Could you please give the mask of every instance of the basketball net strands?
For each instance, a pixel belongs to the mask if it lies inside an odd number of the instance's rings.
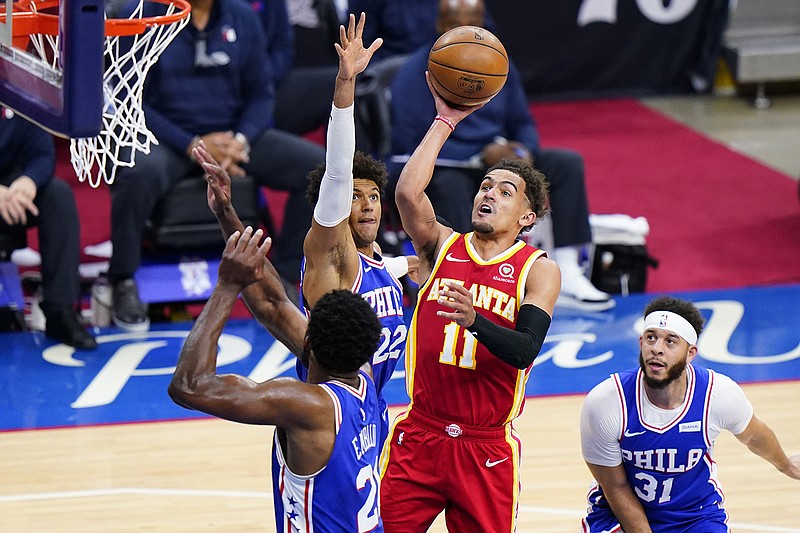
[[[54,134],[70,137],[71,162],[80,182],[87,181],[93,188],[104,182],[112,184],[119,166],[130,167],[134,166],[136,151],[149,153],[151,144],[158,142],[146,125],[142,101],[144,83],[148,72],[174,38],[188,23],[191,6],[186,0],[138,0],[137,6],[128,18],[106,18],[103,52],[104,70],[102,77],[102,121],[99,133],[93,136],[75,137],[60,131],[51,130]],[[49,12],[59,7],[59,0],[23,0],[14,3],[11,29],[16,47],[26,49],[22,54],[27,60],[39,64],[41,71],[53,76],[64,72],[62,17]],[[154,4],[159,4],[161,14],[157,16],[144,16]],[[29,18],[36,22],[31,24],[13,24],[18,17],[22,20]],[[0,23],[9,17],[7,11],[5,16],[0,15]],[[83,95],[77,94],[70,97],[79,99]],[[36,116],[30,118],[36,122]]]

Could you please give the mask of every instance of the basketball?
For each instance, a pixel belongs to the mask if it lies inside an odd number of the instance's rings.
[[[428,70],[431,83],[438,94],[449,103],[458,106],[475,106],[487,101],[501,90],[506,81],[509,68],[508,58],[505,48],[498,38],[486,29],[474,26],[459,26],[448,31],[440,36],[431,48],[428,60]]]

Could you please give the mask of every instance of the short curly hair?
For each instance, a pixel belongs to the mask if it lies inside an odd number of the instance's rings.
[[[316,303],[310,313],[307,334],[312,353],[319,364],[328,371],[349,373],[357,370],[369,361],[377,348],[381,333],[381,326],[375,312],[363,297],[350,291],[337,289],[323,295]]]
[[[683,300],[667,295],[654,298],[647,306],[644,312],[644,317],[655,311],[670,311],[686,319],[692,326],[695,330],[698,336],[700,335],[703,330],[705,321],[697,307],[691,301]]]
[[[526,160],[520,159],[503,159],[488,169],[487,174],[494,170],[507,170],[512,172],[522,178],[525,183],[525,194],[529,201],[532,210],[535,214],[537,220],[546,216],[550,213],[549,190],[549,183],[543,173]],[[522,232],[530,230],[536,222],[523,228]]]
[[[382,198],[388,182],[388,175],[386,167],[384,163],[361,151],[357,151],[354,156],[353,161],[353,173],[354,179],[361,179],[370,180],[374,182],[378,188]],[[319,196],[320,185],[326,168],[325,163],[321,163],[307,175],[308,185],[306,192],[306,197],[312,206],[316,206]]]

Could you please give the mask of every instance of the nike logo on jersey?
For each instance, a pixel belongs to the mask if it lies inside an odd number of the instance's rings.
[[[364,268],[364,273],[367,273],[372,270],[372,267],[370,266]]]
[[[633,437],[644,434],[645,432],[646,431],[634,432],[628,432],[630,431],[626,429],[624,432],[624,436],[627,437]]]
[[[446,259],[447,261],[456,262],[468,262],[471,260],[469,259],[461,259],[453,257],[451,253],[446,254]]]
[[[509,459],[509,457],[505,457],[505,458],[496,461],[492,461],[489,459],[487,459],[486,464],[485,462],[486,467],[491,468],[497,465],[498,464],[502,463]]]

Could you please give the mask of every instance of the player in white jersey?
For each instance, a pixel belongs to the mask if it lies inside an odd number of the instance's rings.
[[[170,396],[180,405],[232,421],[251,424],[276,425],[275,445],[280,457],[280,481],[273,487],[276,497],[284,502],[277,522],[286,524],[281,531],[326,533],[383,531],[378,502],[379,480],[377,470],[379,451],[377,435],[382,418],[369,362],[378,344],[381,328],[375,313],[363,298],[347,290],[335,290],[321,297],[309,317],[303,359],[309,370],[306,382],[288,378],[277,378],[259,383],[241,375],[217,374],[217,343],[239,293],[246,287],[263,278],[269,240],[259,247],[264,232],[247,227],[243,233],[234,232],[228,240],[220,264],[217,285],[184,343],[169,389]]]
[[[730,431],[754,453],[764,458],[789,477],[800,480],[800,455],[787,456],[770,428],[754,415],[752,406],[739,386],[727,376],[691,364],[698,352],[697,341],[704,324],[699,310],[690,302],[664,296],[655,299],[646,307],[643,332],[640,338],[640,368],[613,375],[589,391],[583,406],[580,425],[583,456],[595,479],[588,496],[590,510],[582,522],[583,532],[668,533],[720,533],[729,531],[722,490],[716,476],[717,466],[713,458],[714,442],[723,429]]]

